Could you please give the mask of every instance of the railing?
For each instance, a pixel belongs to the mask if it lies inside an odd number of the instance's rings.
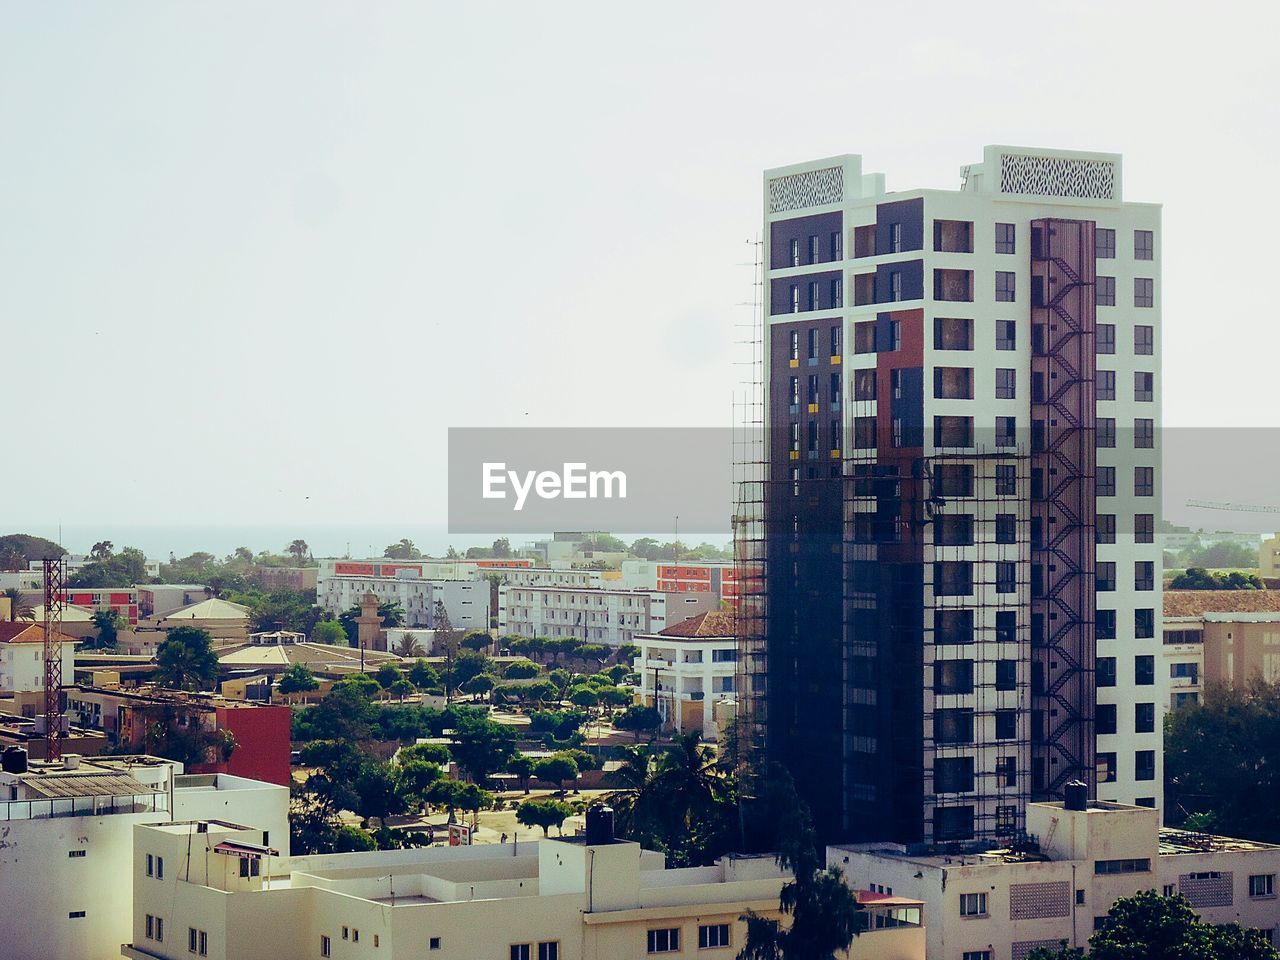
[[[168,811],[167,793],[154,793],[145,795],[81,797],[6,801],[0,802],[0,821],[10,821],[83,816],[96,816],[139,813],[159,812]]]

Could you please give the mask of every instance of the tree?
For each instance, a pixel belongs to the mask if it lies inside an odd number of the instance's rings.
[[[633,704],[613,719],[613,725],[616,729],[633,731],[634,739],[638,743],[642,732],[647,731],[656,732],[661,722],[660,714],[655,707],[638,704]]]
[[[386,817],[404,812],[406,805],[405,798],[398,788],[396,773],[389,764],[381,761],[369,761],[364,764],[355,782],[358,801],[355,811],[363,817],[377,819],[381,826],[385,826]]]
[[[589,710],[599,704],[600,700],[599,694],[593,689],[587,686],[579,686],[570,690],[569,695],[570,701],[576,706]]]
[[[573,809],[569,804],[562,801],[550,799],[534,799],[521,802],[516,810],[516,820],[526,826],[537,826],[543,829],[544,837],[548,836],[549,828],[553,826],[562,831],[562,823],[573,813]]]
[[[1093,960],[1241,960],[1277,960],[1280,956],[1263,931],[1243,929],[1236,924],[1214,925],[1203,923],[1182,895],[1166,897],[1149,890],[1117,900],[1090,939],[1088,956]],[[1042,948],[1031,952],[1027,960],[1073,960],[1086,956],[1082,950],[1064,947],[1056,950]]]
[[[466,649],[478,652],[488,649],[492,644],[493,640],[491,636],[487,633],[477,631],[468,634],[461,640],[461,646]]]
[[[416,691],[415,685],[405,677],[401,676],[388,689],[389,693],[394,696],[402,703],[406,697],[413,695]]]
[[[527,755],[522,753],[516,753],[507,764],[507,772],[517,776],[521,788],[526,795],[530,793],[529,783],[534,771],[535,761]]]
[[[476,811],[492,804],[492,795],[473,783],[465,783],[452,779],[441,779],[431,785],[426,794],[426,801],[432,804],[447,807],[452,822],[455,810]]]
[[[533,769],[533,774],[536,778],[545,782],[555,783],[560,794],[565,795],[565,781],[575,781],[579,775],[578,765],[573,758],[562,754],[556,754],[537,761]]]
[[[661,546],[658,540],[648,537],[634,540],[629,549],[631,553],[643,560],[653,561],[659,559],[661,555]]]
[[[60,545],[47,539],[26,534],[11,534],[0,536],[0,570],[13,571],[27,569],[30,560],[53,559],[61,558],[68,552]]]
[[[1280,806],[1256,801],[1258,797],[1274,795],[1280,781],[1280,684],[1257,679],[1239,687],[1209,686],[1201,703],[1186,706],[1167,714],[1165,736],[1165,763],[1167,807],[1171,812],[1212,812],[1219,828],[1228,835],[1268,842],[1280,842]]]
[[[507,666],[503,673],[503,677],[508,680],[529,679],[536,677],[541,673],[540,668],[536,665],[529,661],[514,661]]]
[[[114,546],[111,541],[99,541],[93,545],[90,551],[90,557],[94,560],[102,561],[110,558],[113,554]]]
[[[516,734],[511,728],[498,724],[487,718],[462,718],[452,734],[451,755],[471,779],[483,787],[492,772],[503,768],[514,752]]]
[[[1243,573],[1239,571],[1231,571],[1226,573],[1212,572],[1201,567],[1191,567],[1171,581],[1170,588],[1176,590],[1258,590],[1265,589],[1265,585],[1257,575]]]
[[[304,539],[295,539],[290,543],[286,549],[287,553],[294,558],[295,562],[300,565],[310,554],[310,548]]]
[[[472,651],[464,651],[453,658],[449,679],[452,686],[460,687],[472,678],[482,673],[488,672],[491,664],[490,659],[483,654]]]
[[[437,743],[419,743],[411,746],[402,748],[397,755],[400,764],[416,761],[428,762],[443,767],[447,766],[451,759],[449,751],[445,745]]]
[[[396,682],[402,678],[401,672],[392,664],[386,663],[379,668],[374,675],[374,679],[383,690],[389,690]]]
[[[347,635],[343,627],[338,621],[328,620],[322,620],[313,627],[310,638],[312,642],[321,644],[343,646],[347,645]]]
[[[289,697],[297,693],[304,693],[314,691],[319,688],[319,683],[308,667],[301,663],[295,663],[280,676],[277,687],[281,693]]]
[[[420,806],[425,802],[431,786],[443,778],[443,770],[438,764],[419,759],[413,759],[406,761],[402,758],[398,765],[396,774],[399,791],[416,806]]]
[[[68,578],[68,586],[75,588],[125,587],[148,582],[146,570],[146,558],[142,551],[133,547],[125,547],[120,551],[89,562]]]
[[[420,658],[426,653],[416,635],[412,633],[405,633],[393,644],[391,652],[404,659]]]
[[[423,659],[419,658],[410,669],[408,673],[408,679],[419,689],[428,689],[438,686],[440,682],[440,677],[437,671]]]
[[[217,656],[213,651],[211,637],[205,630],[187,626],[172,628],[157,650],[156,659],[157,666],[153,676],[160,685],[182,690],[206,690],[212,687],[218,674],[219,665]]]
[[[495,681],[491,675],[485,674],[478,674],[461,685],[462,691],[479,699],[488,694],[494,689]]]
[[[383,556],[389,559],[402,560],[414,560],[421,559],[423,555],[421,551],[417,549],[413,541],[407,538],[402,538],[398,543],[387,546],[384,550]]]
[[[30,620],[34,619],[34,609],[17,587],[3,590],[3,595],[10,600],[10,609],[9,618],[11,622]]]

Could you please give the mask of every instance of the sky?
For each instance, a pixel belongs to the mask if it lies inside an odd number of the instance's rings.
[[[0,529],[49,528],[51,524],[438,524],[444,517],[448,426],[729,425],[738,379],[764,168],[842,153],[862,153],[865,171],[885,171],[890,189],[959,187],[958,171],[990,142],[1123,152],[1125,198],[1164,203],[1164,421],[1172,426],[1275,425],[1278,330],[1266,293],[1277,219],[1277,5],[1140,3],[730,3],[138,2],[35,4],[0,1],[0,328],[8,427],[0,459],[29,466],[0,471]]]

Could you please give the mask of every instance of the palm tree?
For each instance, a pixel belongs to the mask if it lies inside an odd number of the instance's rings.
[[[424,650],[415,634],[411,633],[406,633],[394,644],[391,652],[405,659],[414,659],[425,656]]]
[[[304,539],[294,539],[287,548],[287,552],[294,557],[299,564],[310,555],[310,548]]]
[[[156,669],[153,676],[157,683],[172,688],[190,690],[206,690],[211,688],[217,677],[219,666],[217,655],[213,651],[210,635],[205,631],[193,627],[181,626],[170,630],[165,640],[161,643],[156,655]]]
[[[26,621],[34,619],[34,609],[18,588],[7,588],[2,594],[10,600],[10,621],[17,621],[22,620]]]

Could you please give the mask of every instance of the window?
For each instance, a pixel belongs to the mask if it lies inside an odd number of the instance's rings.
[[[1135,703],[1135,733],[1152,733],[1155,729],[1155,719],[1154,702]]]
[[[1097,466],[1096,471],[1096,497],[1116,496],[1115,466]]]
[[[997,448],[1016,447],[1016,418],[1007,416],[995,417],[995,428],[994,443]]]
[[[996,660],[995,684],[997,691],[1007,691],[1016,689],[1016,661],[1009,659]]]
[[[1100,735],[1116,734],[1118,729],[1117,722],[1117,706],[1113,704],[1098,703],[1095,712],[1096,732]]]
[[[996,375],[995,398],[1000,399],[1016,399],[1016,371],[1011,368],[996,368]]]
[[[790,312],[795,313],[800,312],[800,289],[798,284],[791,284],[789,289],[790,297]]]
[[[1115,752],[1098,752],[1095,759],[1096,773],[1096,782],[1100,784],[1117,782],[1118,776],[1116,757]]]
[[[1096,613],[1096,639],[1101,640],[1115,640],[1117,635],[1117,615],[1114,609],[1098,609]]]
[[[256,877],[260,875],[260,860],[245,857],[240,859],[239,874],[241,878]]]
[[[538,944],[537,960],[559,960],[559,941],[545,941]]]
[[[830,327],[829,334],[829,356],[834,357],[840,357],[842,349],[842,327],[838,325]]]
[[[995,254],[1014,254],[1016,250],[1016,225],[1009,223],[995,223]]]
[[[1116,422],[1114,418],[1098,417],[1096,421],[1096,447],[1101,448],[1114,448],[1116,444]]]
[[[162,918],[148,914],[145,917],[145,934],[146,938],[151,939],[157,942],[163,942],[164,938],[164,922]]]
[[[957,367],[934,367],[934,397],[944,399],[973,399],[973,368]]]
[[[1115,385],[1115,371],[1107,370],[1096,370],[1095,395],[1097,401],[1116,400]]]
[[[939,252],[958,253],[972,253],[972,243],[973,223],[968,221],[944,220],[934,220],[934,250]]]
[[[1011,464],[997,464],[995,470],[996,496],[1016,496],[1016,467]]]
[[[429,950],[438,950],[441,946],[441,937],[431,937],[429,940]]]
[[[793,238],[790,243],[790,257],[792,266],[801,266],[800,255],[800,243],[798,238]]]
[[[1135,638],[1144,639],[1153,638],[1155,634],[1155,612],[1153,608],[1139,608],[1134,610],[1135,622],[1134,634]]]
[[[1154,328],[1149,325],[1136,325],[1134,329],[1134,354],[1139,355],[1152,355],[1154,351]]]
[[[1135,657],[1135,684],[1140,686],[1153,685],[1155,676],[1153,655],[1139,655]]]
[[[893,302],[898,302],[903,299],[902,276],[901,270],[889,271],[888,277],[889,281],[889,300]]]
[[[934,445],[940,447],[973,447],[973,418],[961,416],[934,416]]]
[[[968,644],[973,642],[973,610],[945,609],[934,611],[934,642],[940,644]]]
[[[990,950],[974,950],[972,951],[965,951],[962,956],[962,960],[991,960],[992,954]]]
[[[842,386],[841,376],[839,372],[830,374],[829,381],[829,398],[832,405],[837,407],[841,400]]]
[[[820,286],[818,281],[811,281],[808,285],[807,310],[813,311],[820,309],[820,299],[819,292]]]
[[[816,327],[812,327],[807,330],[807,358],[814,361],[818,355],[818,331]]]
[[[968,893],[960,896],[960,916],[987,916],[987,893]]]
[[[876,401],[876,369],[861,369],[854,371],[854,399],[858,401]]]
[[[1274,896],[1274,889],[1275,875],[1271,874],[1249,875],[1249,897],[1254,898],[1269,898]]]
[[[349,929],[346,925],[341,928],[341,936],[343,940],[349,940]]]
[[[1115,229],[1098,228],[1095,233],[1095,255],[1097,259],[1115,259]]]
[[[1000,302],[1014,302],[1016,298],[1015,286],[1016,282],[1016,273],[1009,271],[996,271],[995,276],[995,301]]]
[[[1099,306],[1114,306],[1116,301],[1116,281],[1114,276],[1097,276],[1095,286],[1095,303]]]
[[[1112,514],[1096,514],[1095,539],[1096,544],[1114,544],[1116,540],[1116,517]]]
[[[853,422],[854,430],[854,449],[874,449],[877,445],[877,418],[873,416],[855,417]]]
[[[152,854],[146,854],[146,876],[150,877],[154,877],[154,858]]]
[[[944,514],[935,517],[935,533],[934,540],[937,545],[950,546],[965,546],[974,544],[974,523],[972,514]]]
[[[941,695],[968,694],[973,692],[973,672],[974,662],[970,660],[939,660],[934,662],[934,692]]]
[[[934,349],[941,350],[973,350],[973,320],[966,318],[953,318],[935,317],[934,322]]]
[[[649,954],[659,953],[678,952],[680,948],[680,928],[664,928],[647,931]]]
[[[972,839],[974,835],[974,808],[970,806],[952,806],[950,807],[938,807],[935,811],[935,820],[934,835],[936,840],[965,840]]]
[[[1134,495],[1142,497],[1150,497],[1154,495],[1154,468],[1149,466],[1139,466],[1134,468]]]
[[[1141,750],[1135,752],[1135,781],[1153,781],[1155,777],[1155,750]]]
[[[934,740],[941,744],[965,744],[973,742],[973,710],[968,708],[955,708],[953,709],[939,709],[934,712]]]
[[[726,923],[721,924],[699,925],[699,949],[730,947],[730,926]]]
[[[1116,687],[1116,657],[1098,657],[1096,664],[1096,686],[1101,687]]]
[[[1097,324],[1095,352],[1100,355],[1110,355],[1115,354],[1115,324]]]
[[[527,943],[521,944],[511,944],[509,950],[509,956],[510,960],[532,960],[531,951],[531,944]]]
[[[1136,858],[1132,859],[1102,860],[1095,861],[1095,875],[1108,875],[1134,873],[1145,873],[1150,872],[1150,860],[1145,858]]]
[[[970,596],[973,592],[972,562],[964,561],[942,561],[934,563],[934,592],[936,596]]]
[[[1084,905],[1086,901],[1086,891],[1083,889],[1077,889],[1075,892],[1075,903],[1078,905]]]
[[[1148,230],[1135,230],[1134,235],[1134,260],[1153,260],[1153,232]]]
[[[1096,592],[1112,592],[1116,590],[1116,563],[1111,561],[1101,561],[1096,564]]]
[[[934,476],[933,493],[940,496],[950,498],[971,497],[973,493],[973,466],[969,464],[940,464],[935,467]]]
[[[889,253],[897,253],[902,251],[902,223],[891,223],[889,231]]]
[[[322,935],[321,937],[320,954],[322,958],[327,958],[331,957],[331,941],[328,936]]]
[[[1016,350],[1016,323],[1012,320],[996,320],[996,350]]]
[[[1017,786],[1017,762],[1016,757],[998,757],[996,764],[996,772],[998,780],[998,784],[1002,786]]]
[[[1154,374],[1150,372],[1136,371],[1134,374],[1134,399],[1138,402],[1152,402],[1153,398],[1153,392]]]
[[[1138,514],[1134,516],[1135,532],[1135,542],[1140,543],[1154,543],[1154,518],[1152,514]]]
[[[1017,736],[1017,715],[1015,710],[1009,709],[995,710],[995,740],[1014,740]]]
[[[71,919],[86,918],[86,911],[82,910],[78,910],[76,911],[70,911],[68,914],[68,918]]]
[[[188,945],[188,951],[199,956],[208,956],[208,935],[206,931],[199,930],[195,928],[189,928]]]
[[[86,857],[87,851],[83,850],[73,850],[68,852],[68,858],[82,858]]]
[[[1011,561],[998,561],[995,565],[996,581],[995,588],[997,594],[1010,594],[1016,592],[1016,563]]]
[[[1134,306],[1140,308],[1149,308],[1153,307],[1154,297],[1153,287],[1154,283],[1153,279],[1149,278],[1134,278]]]
[[[799,331],[793,329],[790,333],[790,352],[789,359],[795,361],[799,359]]]
[[[842,259],[842,233],[839,231],[830,232],[829,241],[829,245],[830,259],[834,261]]]
[[[1139,418],[1134,420],[1134,447],[1140,449],[1150,449],[1154,447],[1154,420],[1147,418]]]
[[[854,331],[855,337],[854,354],[877,353],[876,330],[876,321],[863,321],[854,324]]]
[[[995,621],[995,638],[997,643],[1016,643],[1017,619],[1016,611],[1008,610],[1001,610],[996,612]]]
[[[997,514],[995,521],[995,543],[1011,544],[1016,542],[1016,514]]]

